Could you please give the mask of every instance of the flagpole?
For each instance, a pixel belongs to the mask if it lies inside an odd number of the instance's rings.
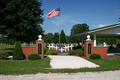
[[[59,46],[60,44],[60,15],[59,17]]]
[[[59,45],[60,43],[60,15],[59,17]]]

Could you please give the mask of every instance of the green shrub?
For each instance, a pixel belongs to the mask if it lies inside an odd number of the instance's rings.
[[[28,57],[29,60],[34,60],[41,59],[41,55],[40,57],[39,54],[38,54],[33,53],[32,55],[31,53]]]
[[[113,46],[109,46],[108,49],[109,50],[114,50],[114,47]]]
[[[76,55],[80,56],[84,56],[84,51],[81,49],[77,49],[76,51],[75,49]]]
[[[0,52],[0,59],[7,59],[5,58],[9,56],[10,55],[6,52]]]
[[[46,54],[48,49],[49,48],[44,47],[44,54]]]
[[[100,59],[102,57],[98,54],[92,54],[88,57],[91,59]]]
[[[70,55],[74,55],[83,56],[84,55],[84,51],[81,49],[77,49],[75,50],[71,50],[67,53]]]
[[[22,50],[21,45],[19,41],[17,41],[15,47],[13,55],[13,60],[21,60],[25,59],[25,57]]]
[[[75,50],[71,50],[67,53],[70,55],[75,55],[76,53],[76,51]]]
[[[72,50],[81,49],[81,47],[82,46],[78,45],[72,48],[74,49]]]
[[[49,55],[58,55],[58,54],[57,50],[50,48],[52,49],[47,50],[46,54]]]

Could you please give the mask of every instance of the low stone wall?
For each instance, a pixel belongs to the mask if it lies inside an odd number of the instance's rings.
[[[107,57],[107,47],[94,47],[93,43],[94,45],[93,41],[85,41],[84,50],[84,55],[86,58],[90,58],[88,57],[92,54],[98,54],[102,57]],[[91,54],[88,54],[88,44],[91,44]]]
[[[26,58],[28,58],[28,55],[33,54],[31,53],[36,53],[37,55],[36,47],[22,47],[23,52]]]
[[[107,47],[93,47],[93,53],[99,54],[101,57],[107,57]]]
[[[34,47],[22,47],[23,52],[26,58],[28,58],[28,55],[35,53],[33,54],[39,54],[41,57],[42,60],[44,57],[44,41],[36,41],[36,46]],[[41,44],[40,48],[39,46],[38,48],[38,44]],[[41,52],[42,53],[39,53],[39,49]]]

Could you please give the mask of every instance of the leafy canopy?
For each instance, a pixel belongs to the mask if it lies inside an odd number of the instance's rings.
[[[71,35],[69,36],[72,36],[76,34],[81,33],[87,31],[89,31],[89,26],[85,23],[81,23],[83,24],[77,24],[72,27],[71,31]],[[80,42],[81,40],[81,38],[75,38],[73,39],[72,37],[71,42]]]
[[[13,38],[11,39],[16,39],[16,41],[27,42],[29,43],[31,41],[36,40],[38,35],[41,34],[45,33],[44,32],[40,25],[41,24],[43,23],[44,19],[42,18],[43,12],[43,10],[39,8],[42,6],[42,2],[37,0],[0,0],[0,34],[2,34],[8,37],[8,39]]]

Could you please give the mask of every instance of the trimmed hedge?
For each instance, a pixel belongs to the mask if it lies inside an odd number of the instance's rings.
[[[21,60],[25,59],[25,57],[22,50],[21,45],[19,41],[17,41],[15,47],[13,55],[13,60]]]
[[[49,55],[58,55],[58,51],[54,49],[50,48],[52,49],[47,50],[46,54]]]
[[[6,52],[0,52],[0,59],[8,59],[5,57],[8,57],[10,55]]]
[[[113,46],[109,46],[108,49],[109,50],[114,50],[114,47]]]
[[[78,45],[72,48],[74,49],[72,50],[81,49],[81,45]]]
[[[77,49],[76,51],[76,55],[80,56],[84,56],[84,51],[81,49]]]
[[[91,59],[100,59],[102,57],[98,54],[92,54],[88,57]]]
[[[32,53],[34,54],[30,54],[28,57],[29,60],[36,60],[41,59],[41,55],[40,57],[39,54],[38,54]]]
[[[75,50],[71,50],[67,53],[70,55],[73,55],[84,56],[84,51],[82,49],[79,49]]]
[[[76,51],[75,50],[71,50],[67,53],[70,55],[75,55],[76,53]]]

